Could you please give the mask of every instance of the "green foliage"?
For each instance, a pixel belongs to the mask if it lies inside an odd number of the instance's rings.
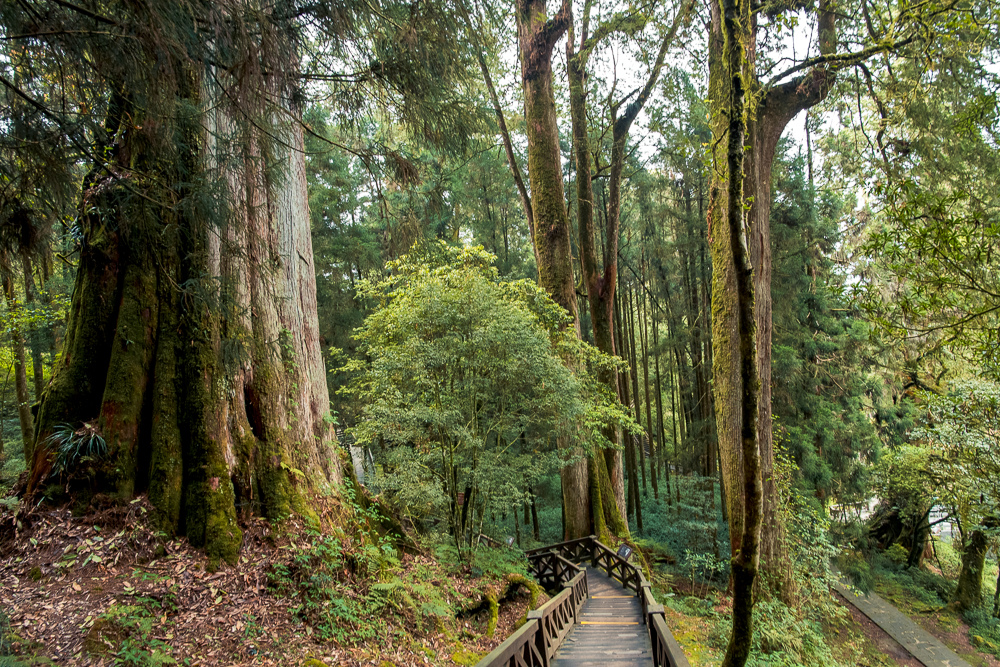
[[[55,426],[52,433],[46,440],[47,444],[56,454],[54,468],[57,473],[67,473],[72,471],[77,465],[100,459],[107,455],[107,446],[105,440],[93,424],[85,423],[78,429],[67,423],[62,423]]]
[[[789,142],[782,142],[772,170],[774,197],[771,213],[774,276],[772,294],[774,330],[772,368],[774,383],[771,409],[776,417],[775,438],[797,463],[795,484],[822,494],[834,494],[842,500],[865,494],[867,468],[863,462],[877,459],[882,445],[871,416],[879,408],[884,380],[877,374],[870,353],[868,327],[844,296],[844,277],[835,264],[833,254],[841,239],[839,223],[846,202],[838,192],[816,189],[807,176],[807,166],[801,151],[796,157]]]
[[[998,245],[1000,241],[1000,200],[991,184],[1000,162],[996,139],[1000,130],[1000,110],[995,99],[1000,80],[993,68],[996,35],[979,32],[989,25],[954,20],[953,37],[961,35],[960,42],[949,44],[936,66],[928,67],[926,60],[896,62],[891,76],[884,70],[873,70],[873,76],[852,83],[870,91],[879,101],[874,105],[857,105],[857,114],[877,116],[878,134],[862,140],[858,122],[833,144],[841,180],[846,175],[869,192],[869,205],[854,218],[859,230],[858,282],[851,289],[883,338],[905,344],[910,349],[909,360],[923,364],[940,354],[961,356],[994,374],[997,370]],[[993,9],[978,7],[965,17]]]
[[[335,528],[331,534],[312,530],[298,536],[286,548],[290,553],[290,560],[274,563],[268,577],[278,593],[293,596],[300,602],[291,610],[311,627],[321,639],[341,641],[357,641],[371,639],[379,635],[379,626],[374,621],[385,608],[391,589],[378,588],[374,585],[381,581],[398,562],[389,540],[372,533],[360,533],[361,540],[355,540],[341,528]]]
[[[838,560],[841,572],[850,580],[851,584],[863,593],[867,594],[873,590],[875,581],[871,566],[868,560],[859,553],[856,552],[843,554]]]
[[[892,505],[905,522],[913,523],[919,520],[933,503],[934,499],[928,489],[928,474],[929,452],[923,447],[908,445],[887,452],[873,469],[873,489],[879,498]]]
[[[654,501],[651,493],[643,497],[644,540],[648,540],[678,559],[680,563],[679,572],[690,574],[691,567],[687,562],[687,556],[709,558],[713,564],[730,552],[728,525],[721,516],[721,499],[717,479],[690,475],[674,476],[672,483],[679,486],[680,501],[675,500],[672,505]],[[696,573],[703,572],[704,576],[695,577],[702,581],[720,581],[717,577],[720,573],[713,565],[706,570],[703,566],[708,565],[707,561],[695,567]],[[633,521],[629,529],[638,531]]]
[[[1000,514],[1000,383],[978,380],[955,382],[945,393],[921,392],[921,401],[926,412],[922,425],[913,431],[912,439],[924,442],[927,450],[927,485],[931,487],[936,498],[950,509],[963,526],[976,526],[986,518]]]
[[[984,607],[976,607],[963,612],[963,619],[969,626],[969,637],[974,647],[981,651],[1000,657],[1000,620],[992,614]]]
[[[617,367],[613,361],[576,339],[565,312],[531,281],[501,281],[492,265],[494,257],[480,248],[456,249],[442,243],[416,247],[411,254],[389,264],[390,277],[378,282],[361,282],[359,292],[377,306],[356,334],[367,362],[351,361],[344,368],[358,374],[348,390],[363,403],[365,419],[351,430],[360,443],[379,448],[381,471],[376,483],[398,510],[417,520],[444,522],[463,545],[484,523],[487,517],[522,508],[530,488],[542,475],[558,468],[557,437],[566,437],[588,448],[608,446],[600,431],[608,423],[632,424],[626,411],[596,378],[596,370]]]
[[[685,550],[681,562],[681,566],[690,576],[691,583],[700,582],[704,585],[700,592],[700,596],[704,597],[708,590],[709,584],[714,581],[718,582],[720,574],[728,576],[730,562],[711,553],[694,553],[689,550]]]
[[[4,450],[3,455],[0,455],[0,496],[5,496],[7,491],[13,486],[19,476],[25,469],[25,465],[23,453],[23,448],[19,444],[11,442]],[[7,499],[0,498],[0,503]]]
[[[107,653],[113,657],[111,664],[117,667],[155,667],[177,664],[170,654],[171,646],[155,636],[161,623],[160,617],[165,610],[162,602],[150,598],[138,597],[130,604],[115,604],[96,619],[85,640],[84,647],[92,656]]]

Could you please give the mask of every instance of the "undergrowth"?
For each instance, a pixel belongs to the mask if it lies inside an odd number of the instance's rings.
[[[908,615],[915,616],[934,614],[938,625],[948,629],[957,629],[960,619],[968,625],[968,634],[971,644],[980,651],[1000,657],[1000,619],[994,617],[990,608],[995,593],[997,562],[988,560],[984,576],[984,603],[982,607],[959,612],[955,606],[950,604],[954,598],[957,580],[961,567],[961,555],[948,540],[935,539],[932,551],[934,556],[925,562],[925,567],[906,567],[907,550],[897,543],[885,550],[853,551],[842,554],[837,561],[841,570],[850,580],[853,586],[866,593],[874,590]]]
[[[323,531],[309,529],[289,538],[287,559],[272,565],[269,579],[273,592],[300,601],[292,610],[317,638],[342,644],[388,640],[392,636],[405,641],[412,633],[439,632],[450,634],[449,626],[466,610],[488,606],[493,621],[497,597],[506,590],[509,579],[527,574],[527,563],[519,549],[480,547],[474,551],[470,563],[460,560],[454,545],[440,536],[431,535],[423,537],[418,547],[427,554],[408,557],[404,568],[401,555],[393,545],[393,536],[380,533],[381,518],[375,505],[361,506],[348,491],[345,495],[349,519]],[[475,588],[460,587],[455,582],[470,576],[480,581]]]

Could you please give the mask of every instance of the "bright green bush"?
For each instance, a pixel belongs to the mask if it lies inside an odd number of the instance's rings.
[[[617,367],[616,362],[576,338],[568,314],[532,281],[501,282],[493,265],[494,257],[480,248],[453,248],[442,244],[423,247],[389,265],[389,278],[360,285],[358,293],[376,306],[355,335],[367,360],[350,362],[345,368],[357,374],[348,390],[364,405],[364,419],[352,429],[359,443],[375,448],[380,464],[375,483],[397,510],[416,521],[447,526],[459,550],[467,550],[488,522],[523,507],[534,484],[561,465],[558,439],[587,448],[609,446],[600,429],[610,423],[632,424],[626,410],[592,372]]]

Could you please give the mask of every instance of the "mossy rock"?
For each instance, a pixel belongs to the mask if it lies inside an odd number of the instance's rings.
[[[83,646],[85,653],[91,656],[100,656],[115,652],[128,635],[126,630],[113,620],[105,618],[98,618],[85,636]]]
[[[29,576],[32,581],[39,581],[42,579],[43,575],[42,571],[39,566],[33,566],[29,572]]]
[[[383,661],[379,663],[378,667],[396,667],[396,665],[390,661]]]
[[[464,648],[460,648],[451,654],[451,660],[458,665],[469,666],[475,665],[482,659],[482,655]]]
[[[314,658],[308,658],[302,663],[302,667],[329,667],[326,663]]]

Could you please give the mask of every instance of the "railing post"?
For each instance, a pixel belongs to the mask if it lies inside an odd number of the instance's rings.
[[[526,614],[526,618],[527,622],[536,621],[536,628],[534,638],[535,645],[542,659],[542,663],[543,667],[549,667],[549,657],[547,651],[547,643],[545,633],[544,613],[534,609]]]
[[[563,583],[563,589],[570,589],[570,597],[573,616],[573,621],[574,625],[578,623],[578,598],[576,589],[571,583]]]
[[[654,656],[657,655],[659,642],[655,630],[655,626],[651,618],[656,615],[664,616],[664,609],[662,604],[656,603],[650,606],[644,615],[644,619],[647,625],[647,629],[649,634]]]
[[[643,617],[644,622],[648,622],[649,609],[647,606],[647,601],[646,592],[651,589],[651,585],[647,580],[640,583],[638,594],[640,598],[640,603],[642,607]],[[649,599],[652,599],[651,591]],[[660,606],[662,612],[662,604]]]

